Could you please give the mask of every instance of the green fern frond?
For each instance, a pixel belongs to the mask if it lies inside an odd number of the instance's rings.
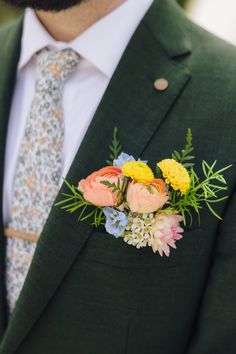
[[[192,161],[195,157],[196,156],[191,155],[194,149],[192,143],[192,133],[190,127],[187,132],[186,140],[186,144],[184,148],[179,153],[176,149],[172,154],[172,158],[178,162],[182,164],[189,170],[192,168],[193,168],[194,164]]]
[[[109,145],[110,154],[109,156],[110,160],[108,160],[105,162],[109,165],[113,165],[113,160],[117,159],[122,150],[122,146],[118,138],[118,129],[116,126],[113,131],[113,136],[112,141],[110,147]]]

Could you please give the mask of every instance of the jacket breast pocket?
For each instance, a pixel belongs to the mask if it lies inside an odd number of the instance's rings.
[[[199,227],[192,229],[188,229],[184,231],[182,239],[176,242],[176,249],[172,248],[169,257],[165,256],[161,257],[158,252],[154,253],[151,247],[147,247],[139,249],[126,243],[122,238],[116,238],[113,236],[106,233],[105,229],[94,230],[91,234],[81,255],[84,260],[91,262],[96,262],[117,267],[132,268],[157,267],[171,267],[193,262],[199,260],[199,256],[201,256],[204,251],[202,240],[207,236],[205,231]]]

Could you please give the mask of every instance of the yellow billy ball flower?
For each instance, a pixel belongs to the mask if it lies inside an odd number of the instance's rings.
[[[145,163],[141,161],[131,161],[124,163],[122,167],[122,172],[124,176],[129,177],[133,180],[140,183],[151,183],[154,179],[154,175],[150,167]]]
[[[157,165],[160,169],[162,173],[166,183],[170,185],[174,190],[180,190],[181,194],[186,194],[188,191],[190,187],[191,182],[189,174],[187,170],[182,164],[178,162],[173,159],[165,159],[160,162]]]

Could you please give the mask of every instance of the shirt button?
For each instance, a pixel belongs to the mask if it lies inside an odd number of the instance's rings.
[[[163,78],[158,78],[160,79],[155,80],[154,84],[154,88],[158,91],[164,91],[168,88],[169,84],[167,79]]]

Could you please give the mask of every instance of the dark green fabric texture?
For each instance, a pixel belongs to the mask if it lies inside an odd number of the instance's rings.
[[[53,207],[38,244],[28,276],[11,320],[7,324],[4,278],[4,245],[2,214],[0,209],[1,228],[0,273],[0,354],[186,354],[236,354],[235,332],[236,328],[236,227],[235,166],[226,175],[229,185],[229,199],[219,205],[218,210],[225,219],[221,223],[204,208],[202,212],[201,225],[196,220],[191,228],[186,229],[184,236],[169,258],[160,257],[147,248],[138,250],[106,234],[103,228],[96,230],[87,223],[78,223],[75,215],[68,215],[58,208]],[[79,179],[104,166],[109,153],[108,148],[114,126],[118,127],[121,141],[126,152],[148,160],[153,167],[160,159],[170,157],[171,151],[182,148],[188,126],[192,129],[195,148],[196,166],[199,172],[202,158],[212,163],[216,158],[220,167],[236,162],[236,74],[236,49],[191,23],[173,0],[155,0],[130,42],[118,66],[66,178],[75,185]],[[10,105],[14,87],[16,68],[19,57],[22,19],[0,30],[0,181],[2,186],[3,179],[5,146]],[[157,78],[166,78],[170,84],[165,92],[156,91],[153,84]]]

